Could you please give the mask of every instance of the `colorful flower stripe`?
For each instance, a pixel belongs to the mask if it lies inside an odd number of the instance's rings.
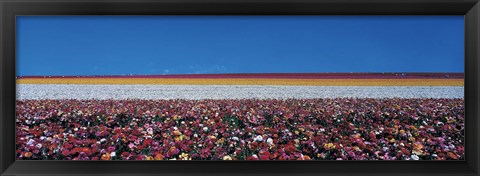
[[[465,160],[464,141],[464,99],[370,99],[339,98],[334,99],[242,100],[80,100],[34,100],[16,101],[16,159],[21,160],[204,160]]]
[[[421,79],[419,78],[428,79],[464,79],[464,73],[238,73],[236,74],[181,74],[159,75],[106,75],[84,76],[21,76],[17,78],[87,78],[249,78],[292,79]]]
[[[266,79],[258,78],[260,79],[252,78],[209,78],[22,78],[17,80],[17,84],[147,84],[170,85],[286,85],[309,86],[464,86],[464,79],[272,79],[264,78]]]

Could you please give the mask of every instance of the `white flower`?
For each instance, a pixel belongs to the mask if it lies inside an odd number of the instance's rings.
[[[226,155],[223,157],[223,160],[232,160],[232,158],[230,156]]]
[[[100,139],[100,142],[105,142],[106,140],[107,139],[104,138]]]
[[[386,147],[384,147],[382,148],[384,152],[385,152],[390,148]]]
[[[175,129],[173,130],[178,130],[178,128],[176,127],[172,127]]]
[[[29,142],[28,140],[27,145],[32,145],[35,141],[33,139],[29,139]]]
[[[116,156],[116,153],[115,152],[111,152],[110,156],[112,157]]]
[[[232,137],[232,140],[239,141],[239,138],[237,137]]]
[[[152,128],[148,128],[147,130],[148,134],[152,135],[153,133],[153,129]]]
[[[267,141],[268,145],[271,145],[269,146],[273,145],[273,139],[272,138],[268,138]]]
[[[321,132],[325,132],[325,129],[323,128],[320,129]]]
[[[78,131],[78,128],[74,128],[74,131]]]
[[[208,127],[203,127],[203,131],[206,131],[204,132],[208,131]]]
[[[411,158],[414,160],[419,160],[419,157],[417,155],[413,154],[412,156],[411,154]]]
[[[263,141],[263,137],[260,135],[257,136],[257,138],[256,136],[254,140],[258,142],[259,142]]]
[[[200,127],[203,127],[203,124],[199,124]]]
[[[181,124],[185,124],[185,122],[183,121],[181,121]]]
[[[36,144],[36,148],[40,149],[42,146],[42,144],[38,143],[40,144]]]
[[[198,137],[198,134],[195,133],[193,136],[196,138]]]

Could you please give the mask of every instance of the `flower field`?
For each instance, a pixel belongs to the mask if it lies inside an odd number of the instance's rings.
[[[17,159],[54,159],[77,160],[232,160],[408,160],[431,160],[464,159],[463,129],[464,125],[464,106],[463,99],[360,99],[338,98],[339,99],[237,100],[74,100],[31,100],[17,101]]]
[[[313,74],[239,75],[192,75],[144,77],[26,77],[17,79],[16,124],[16,159],[21,160],[464,160],[464,98],[463,75],[452,74],[447,77],[443,74],[412,74],[408,76],[360,74]]]

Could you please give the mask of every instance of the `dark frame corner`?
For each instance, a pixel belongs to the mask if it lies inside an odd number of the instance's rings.
[[[479,92],[480,24],[480,5],[479,0],[363,0],[232,0],[79,0],[0,0],[0,11],[1,15],[0,28],[1,37],[0,48],[0,86],[0,175],[116,175],[120,174],[133,175],[241,175],[249,174],[254,175],[437,175],[441,176],[452,175],[475,176],[480,175],[480,152],[479,128]],[[465,15],[465,84],[466,122],[466,161],[416,162],[380,162],[374,161],[360,162],[356,161],[348,162],[280,162],[275,161],[257,162],[221,162],[213,161],[199,162],[195,161],[189,162],[101,162],[89,161],[85,162],[39,161],[15,161],[14,150],[15,112],[15,20],[16,15]]]

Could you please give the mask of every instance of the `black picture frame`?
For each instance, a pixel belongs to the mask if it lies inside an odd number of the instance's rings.
[[[1,57],[0,62],[0,126],[0,172],[2,176],[13,175],[17,176],[38,175],[263,175],[409,175],[470,176],[479,175],[480,163],[479,106],[479,92],[480,24],[480,5],[478,0],[205,0],[201,1],[193,0],[0,0],[1,21],[0,26],[1,39],[0,48]],[[79,161],[15,161],[15,30],[15,17],[20,15],[465,15],[465,84],[466,138],[465,142],[466,156],[466,161],[231,161]]]

